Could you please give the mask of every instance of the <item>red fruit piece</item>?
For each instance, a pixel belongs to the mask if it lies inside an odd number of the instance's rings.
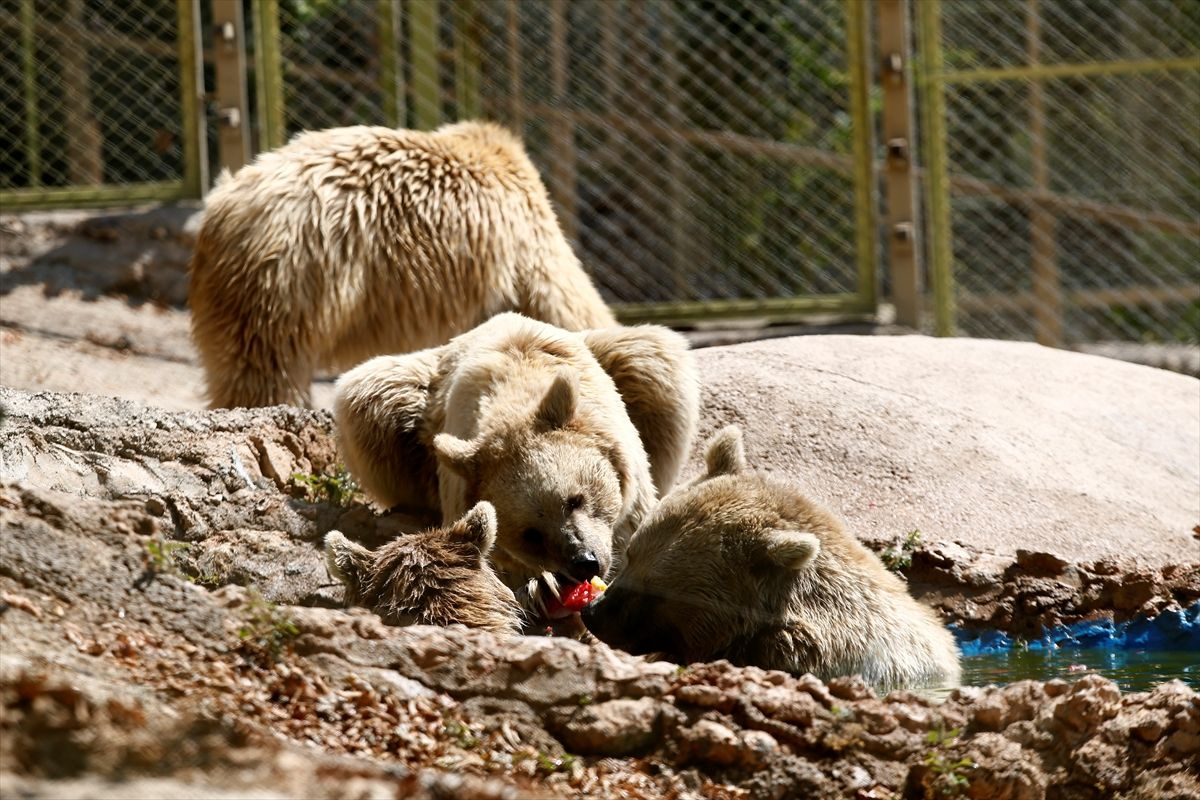
[[[560,597],[563,607],[572,612],[578,612],[594,601],[597,595],[597,590],[591,583],[586,582],[573,585],[561,593]]]

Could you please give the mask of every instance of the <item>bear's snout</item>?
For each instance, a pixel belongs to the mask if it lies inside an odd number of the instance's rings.
[[[560,529],[561,544],[559,569],[573,581],[586,582],[595,577],[604,578],[611,567],[611,550],[612,532],[605,524],[576,511],[566,519]]]
[[[602,570],[600,562],[596,555],[590,550],[585,550],[570,558],[568,573],[570,577],[581,583],[589,581],[593,578],[600,576]]]
[[[603,641],[608,641],[605,637],[600,634],[605,625],[606,616],[605,611],[606,598],[603,597],[583,608],[580,612],[581,621],[589,631]]]
[[[631,628],[626,619],[629,608],[629,597],[619,590],[614,594],[611,586],[601,597],[580,611],[581,621],[590,632],[606,644],[635,653],[631,634]]]

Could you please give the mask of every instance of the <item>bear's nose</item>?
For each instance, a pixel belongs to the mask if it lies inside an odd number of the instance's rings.
[[[590,551],[585,551],[572,558],[568,571],[570,576],[580,582],[585,582],[599,575],[601,571],[600,564],[595,554]]]

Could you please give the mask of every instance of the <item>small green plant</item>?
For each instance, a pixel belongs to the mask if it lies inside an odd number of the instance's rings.
[[[244,609],[246,613],[243,623],[238,630],[238,635],[244,645],[274,661],[278,659],[289,644],[300,632],[294,621],[278,606],[264,599],[257,591],[251,590]]]
[[[182,574],[179,566],[175,560],[175,555],[189,548],[190,543],[165,540],[160,537],[153,537],[145,541],[143,556],[143,572],[135,582],[135,587],[142,588],[148,585],[157,577],[164,575],[178,576]]]
[[[575,761],[575,756],[565,753],[559,757],[553,757],[540,751],[537,755],[537,768],[539,772],[547,775],[561,771],[566,772],[570,770]]]
[[[332,474],[294,473],[292,477],[294,485],[304,490],[306,498],[314,502],[323,502],[338,506],[347,506],[354,500],[359,488],[344,466],[339,464]]]
[[[925,763],[939,778],[937,782],[940,786],[941,793],[948,796],[958,796],[962,794],[969,788],[970,779],[961,772],[973,769],[977,766],[972,759],[965,757],[955,760],[949,760],[940,753],[932,752],[926,756]]]
[[[921,534],[919,530],[913,530],[902,539],[885,548],[879,555],[886,568],[893,572],[900,573],[909,568],[912,562],[912,555],[921,539]]]
[[[579,696],[577,701],[579,706],[585,706],[589,705],[593,702],[593,698],[591,694],[587,693],[584,693]]]
[[[944,729],[940,727],[926,734],[926,741],[933,749],[925,756],[924,763],[937,777],[936,782],[941,793],[948,796],[958,796],[964,793],[970,785],[969,778],[963,773],[977,767],[973,760],[966,757],[955,759],[949,757],[940,749],[957,739],[961,732],[960,728]]]
[[[177,566],[174,560],[174,554],[188,549],[191,545],[185,542],[165,541],[159,538],[155,538],[147,541],[145,545],[145,549],[149,567],[153,568],[156,572],[164,574],[172,574],[177,571]]]
[[[952,728],[947,730],[939,726],[937,730],[932,730],[925,736],[927,744],[936,747],[940,747],[954,741],[961,733],[961,728]]]
[[[446,719],[443,725],[443,733],[456,741],[458,745],[464,749],[473,749],[480,744],[480,739],[464,724],[458,720]]]
[[[187,579],[191,582],[198,585],[210,588],[217,588],[225,584],[226,578],[215,572],[207,572],[201,572],[195,575],[188,575]]]

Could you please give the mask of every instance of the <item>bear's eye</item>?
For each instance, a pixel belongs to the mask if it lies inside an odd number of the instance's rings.
[[[532,546],[539,546],[542,542],[542,534],[538,529],[530,527],[525,529],[522,534],[522,538],[525,543]]]
[[[578,495],[573,495],[566,500],[566,509],[568,513],[581,509],[584,503],[584,499],[582,495],[576,494]]]

